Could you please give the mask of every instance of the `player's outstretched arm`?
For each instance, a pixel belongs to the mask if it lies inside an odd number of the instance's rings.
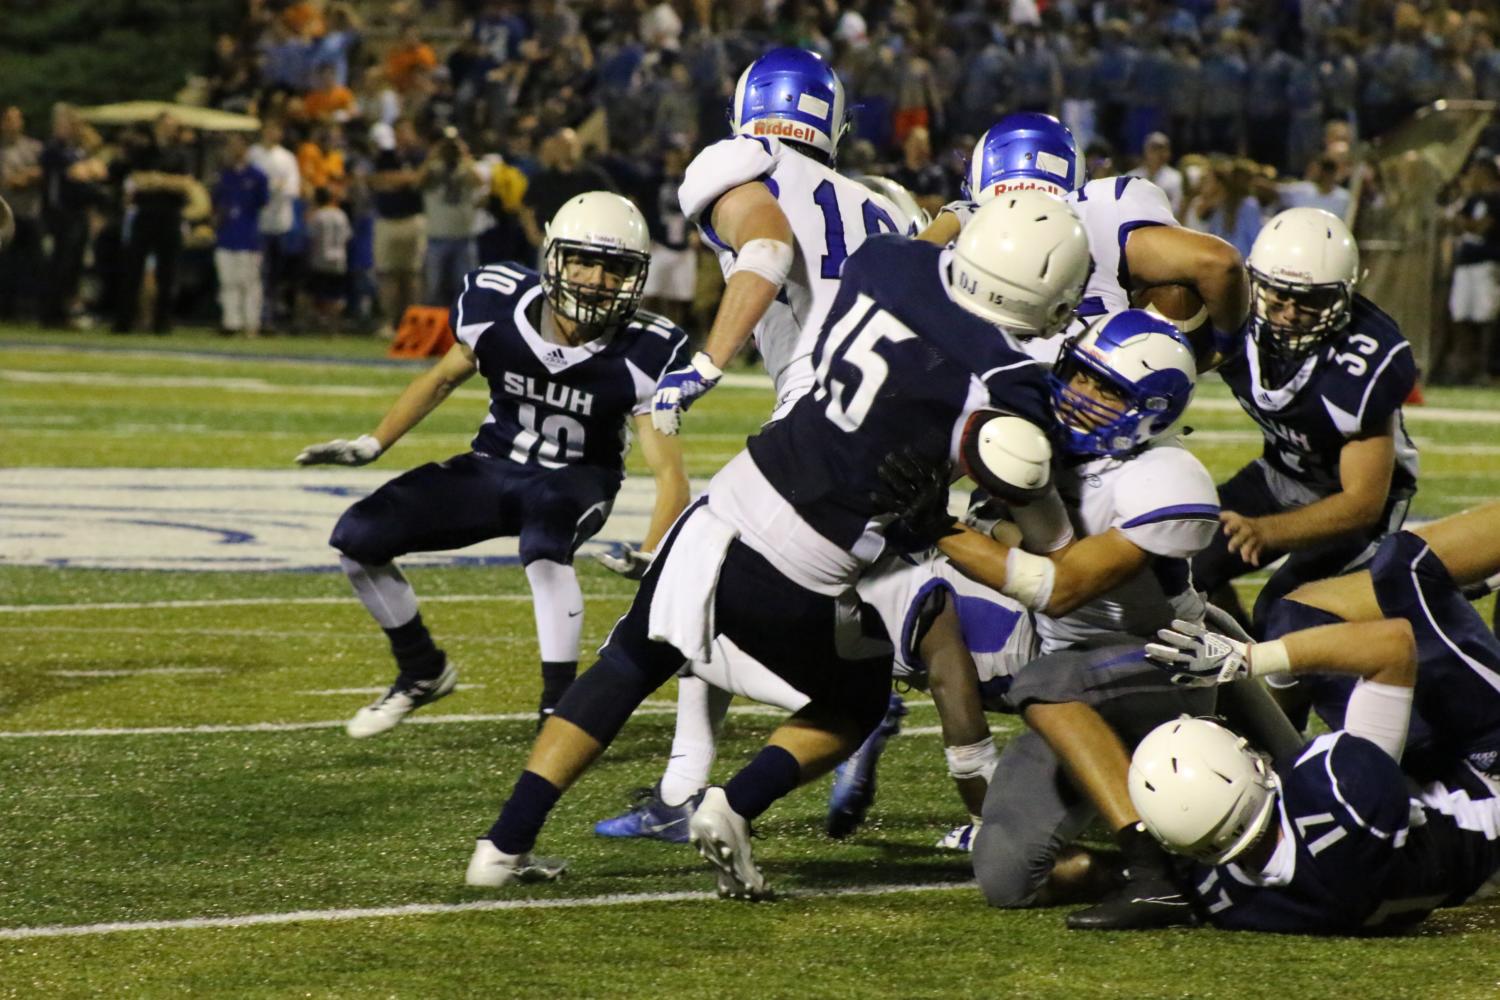
[[[1184,284],[1192,286],[1202,299],[1216,330],[1231,335],[1243,326],[1249,311],[1248,277],[1241,254],[1225,240],[1179,226],[1146,226],[1130,232],[1125,247],[1126,263],[1134,280],[1145,285]]]
[[[1368,530],[1378,522],[1387,501],[1395,463],[1395,439],[1392,433],[1348,440],[1340,452],[1340,491],[1300,508],[1262,517],[1250,517],[1227,511],[1220,514],[1230,549],[1252,566],[1258,566],[1267,552],[1302,549],[1346,534]]]
[[[652,472],[655,482],[655,501],[651,521],[641,547],[644,552],[653,552],[672,524],[685,508],[690,498],[690,488],[682,448],[678,438],[665,435],[656,430],[649,416],[642,415],[635,418],[635,424],[645,461]]]
[[[940,211],[932,221],[916,238],[939,246],[945,246],[957,238],[961,230],[961,223],[957,215],[951,211]]]
[[[1124,582],[1144,567],[1151,556],[1116,529],[1084,538],[1044,557],[1011,547],[982,534],[968,529],[939,541],[939,548],[967,575],[1035,610],[1055,617],[1065,615]]]
[[[363,465],[375,460],[447,398],[453,390],[477,371],[477,363],[471,349],[459,342],[436,364],[412,380],[383,417],[372,434],[364,435],[352,441],[341,439],[305,448],[296,458],[298,465],[324,464]]]
[[[977,669],[964,642],[956,610],[951,599],[921,640],[918,651],[928,672],[929,690],[938,711],[949,772],[974,823],[982,812],[985,793],[998,760],[998,754],[985,716]]]

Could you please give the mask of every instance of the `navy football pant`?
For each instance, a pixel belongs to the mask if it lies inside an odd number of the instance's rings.
[[[1302,584],[1348,572],[1366,554],[1371,544],[1390,528],[1389,509],[1379,522],[1369,530],[1334,539],[1317,546],[1292,552],[1266,583],[1256,601],[1251,618],[1257,634],[1263,632],[1266,616],[1279,600]],[[1273,495],[1259,463],[1253,461],[1217,488],[1221,509],[1255,517],[1277,514],[1290,509]],[[1234,579],[1256,569],[1228,549],[1228,537],[1222,529],[1216,532],[1210,544],[1192,559],[1193,586],[1210,594]],[[1262,555],[1261,566],[1267,565],[1285,553],[1273,550]]]
[[[601,529],[622,480],[617,471],[582,464],[554,469],[524,466],[502,459],[469,452],[438,463],[428,463],[400,475],[350,507],[335,526],[330,545],[364,565],[379,566],[407,553],[456,549],[498,537],[520,536],[520,561],[525,565],[541,559],[569,565],[577,548]]]

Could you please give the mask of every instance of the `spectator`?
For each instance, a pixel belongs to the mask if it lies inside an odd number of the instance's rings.
[[[8,201],[13,217],[14,231],[0,255],[0,318],[11,319],[19,315],[18,304],[23,297],[34,301],[42,255],[42,237],[41,216],[43,187],[42,142],[25,134],[25,123],[20,107],[8,106],[0,114],[0,197]]]
[[[400,94],[408,93],[417,87],[419,77],[435,68],[437,64],[437,58],[432,48],[422,38],[415,22],[408,22],[402,25],[399,39],[387,54],[384,63],[384,73],[391,86]]]
[[[1287,169],[1287,143],[1290,120],[1289,98],[1293,74],[1298,70],[1298,61],[1284,51],[1270,46],[1260,35],[1247,35],[1248,75],[1246,91],[1248,154],[1257,161],[1270,164],[1280,170]]]
[[[313,64],[313,48],[310,41],[294,32],[283,20],[277,19],[260,46],[261,81],[267,91],[272,93],[299,94],[305,91],[310,83]]]
[[[1184,221],[1188,227],[1225,239],[1247,257],[1261,226],[1261,212],[1259,203],[1251,191],[1255,171],[1253,164],[1243,161],[1214,163],[1204,174],[1198,192],[1189,204]]]
[[[375,233],[375,263],[380,300],[385,324],[380,336],[390,340],[408,307],[421,301],[421,282],[426,240],[426,221],[423,215],[420,168],[426,159],[427,151],[410,120],[402,119],[394,127],[394,144],[376,155],[370,186],[373,192],[376,212]]]
[[[1210,96],[1203,106],[1200,121],[1200,138],[1204,148],[1215,152],[1237,154],[1242,148],[1243,120],[1248,70],[1237,33],[1227,31],[1218,36],[1202,65],[1202,91]]]
[[[1155,32],[1149,32],[1146,43],[1140,47],[1129,77],[1129,108],[1125,123],[1125,148],[1130,150],[1143,149],[1146,136],[1162,131],[1167,125],[1168,95],[1172,86],[1176,67],[1165,39]]]
[[[1032,111],[1055,115],[1060,110],[1062,98],[1062,72],[1060,62],[1047,36],[1033,24],[1017,25],[1012,45],[1017,88],[1013,96],[1014,110]]]
[[[259,142],[249,150],[250,162],[267,176],[268,183],[268,200],[258,220],[263,247],[265,325],[276,326],[289,321],[292,315],[298,256],[295,252],[293,231],[296,209],[301,183],[301,175],[297,159],[283,144],[284,132],[282,124],[273,119],[263,122]]]
[[[1098,134],[1117,149],[1123,143],[1131,88],[1131,78],[1137,58],[1137,51],[1129,41],[1129,26],[1124,20],[1112,19],[1104,24],[1100,35],[1101,41],[1094,67],[1092,86],[1098,109]]]
[[[361,22],[350,3],[339,1],[328,5],[326,20],[326,30],[314,45],[311,57],[315,70],[324,67],[332,68],[334,82],[341,87],[349,86],[349,69],[351,58],[359,49],[361,42]]]
[[[616,189],[606,173],[582,159],[582,148],[577,134],[572,128],[560,128],[543,142],[540,151],[541,170],[532,178],[525,194],[521,219],[528,239],[534,249],[539,251],[543,240],[543,225],[570,199],[587,191]]]
[[[183,244],[183,212],[195,183],[190,154],[180,140],[180,124],[169,114],[161,114],[154,123],[150,140],[131,154],[121,166],[130,213],[122,250],[120,284],[113,331],[126,334],[133,330],[148,258],[154,259],[155,294],[151,329],[156,335],[170,332],[176,285],[177,267]]]
[[[258,337],[261,325],[262,298],[260,213],[269,201],[269,183],[265,173],[251,163],[248,142],[241,134],[231,133],[225,143],[225,163],[212,192],[216,223],[215,268],[218,282],[222,333],[229,334],[243,333],[248,338]]]
[[[1094,88],[1097,54],[1090,29],[1086,24],[1075,25],[1069,35],[1061,59],[1062,87],[1062,110],[1061,119],[1071,130],[1080,148],[1086,148],[1097,136],[1097,105]],[[993,119],[979,128],[987,128]]]
[[[1166,83],[1167,91],[1163,100],[1168,122],[1167,130],[1171,142],[1184,151],[1200,149],[1201,139],[1198,122],[1205,100],[1202,65],[1192,42],[1182,36],[1172,40]]]
[[[324,64],[317,69],[314,76],[313,87],[302,99],[302,117],[313,122],[346,121],[358,113],[358,105],[351,90],[338,82],[336,68],[331,64]]]
[[[71,106],[60,103],[53,108],[51,138],[42,153],[43,187],[43,218],[52,243],[52,250],[42,287],[41,322],[48,327],[63,327],[85,322],[78,312],[79,285],[88,248],[90,223],[89,212],[101,199],[101,182],[108,178],[108,167],[86,148],[84,126]]]
[[[341,201],[346,191],[346,168],[341,125],[332,124],[314,130],[298,147],[296,157],[301,183],[301,191],[310,193],[320,188],[328,189],[335,201]]]
[[[427,237],[425,260],[426,300],[430,305],[449,306],[463,289],[464,276],[478,265],[475,240],[478,200],[484,181],[467,146],[456,130],[450,128],[432,149],[421,169],[422,204],[426,219]]]
[[[319,327],[323,332],[337,332],[348,291],[348,248],[353,232],[349,219],[326,188],[317,188],[313,196],[315,209],[308,220],[308,259],[309,263],[308,290]]]
[[[952,196],[944,170],[933,161],[929,131],[925,128],[919,127],[911,130],[902,145],[903,156],[901,164],[888,175],[911,192],[919,205],[935,217],[941,208]]]
[[[1452,222],[1457,235],[1454,253],[1454,269],[1449,301],[1451,332],[1434,380],[1449,384],[1468,384],[1480,378],[1487,369],[1490,374],[1500,374],[1494,350],[1494,322],[1500,310],[1500,276],[1496,276],[1500,258],[1500,173],[1493,158],[1481,155],[1470,164],[1461,179],[1462,200]]]
[[[1154,132],[1145,138],[1142,163],[1126,173],[1131,176],[1142,177],[1157,185],[1166,195],[1174,215],[1180,218],[1184,208],[1184,187],[1182,173],[1171,165],[1172,149],[1170,139],[1163,132]]]
[[[696,293],[697,277],[697,255],[694,235],[681,210],[678,191],[692,154],[686,146],[672,145],[666,150],[656,197],[647,202],[645,214],[652,239],[650,268],[647,277],[645,292],[647,307],[661,313],[679,325],[685,324]]]
[[[1331,156],[1321,155],[1309,165],[1306,180],[1288,182],[1280,186],[1280,203],[1283,208],[1310,207],[1323,209],[1343,219],[1347,219],[1350,202],[1350,192],[1338,184],[1339,165]]]

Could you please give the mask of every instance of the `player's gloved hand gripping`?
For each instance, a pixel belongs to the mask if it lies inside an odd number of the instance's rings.
[[[619,546],[613,551],[596,553],[595,557],[597,561],[607,568],[627,579],[639,581],[649,569],[654,558],[654,552],[646,551],[630,546]]]
[[[1147,644],[1145,650],[1146,657],[1168,673],[1173,683],[1185,687],[1204,687],[1227,683],[1252,675],[1250,664],[1250,644],[1208,630],[1199,624],[1179,619],[1173,621],[1172,627],[1158,630],[1160,642]]]
[[[322,444],[308,446],[299,453],[294,461],[299,465],[333,464],[351,466],[361,466],[373,462],[382,454],[383,448],[375,437],[367,434],[353,440],[338,439]]]
[[[878,512],[895,514],[895,518],[885,527],[883,534],[889,546],[899,552],[916,552],[931,548],[940,540],[959,531],[956,521],[948,509],[949,495],[949,479],[947,463],[937,464],[922,458],[913,449],[907,448],[887,456],[876,470],[884,486],[870,494],[870,500]]]
[[[653,399],[652,422],[658,432],[668,435],[678,434],[682,416],[695,400],[717,384],[723,373],[706,352],[698,351],[688,365],[665,373],[660,379]]]

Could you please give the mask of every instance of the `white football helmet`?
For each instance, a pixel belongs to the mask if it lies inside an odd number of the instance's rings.
[[[1241,854],[1269,827],[1277,811],[1279,783],[1266,758],[1249,747],[1248,742],[1214,720],[1185,716],[1157,727],[1141,741],[1134,752],[1128,774],[1128,793],[1147,830],[1169,850],[1212,864],[1226,863]]]
[[[1251,333],[1260,357],[1263,379],[1271,389],[1283,384],[1297,371],[1307,357],[1342,331],[1349,321],[1353,292],[1360,276],[1359,255],[1354,236],[1340,218],[1320,208],[1300,207],[1280,212],[1260,230],[1246,262],[1251,281]]]
[[[541,282],[549,303],[557,313],[586,327],[602,329],[627,322],[638,308],[645,289],[650,257],[650,241],[646,221],[637,207],[627,199],[611,192],[595,191],[575,196],[561,207],[545,227]],[[589,271],[597,275],[589,281]]]
[[[1022,191],[1003,194],[982,205],[962,231],[953,248],[948,280],[950,297],[966,309],[1020,337],[1050,336],[1067,323],[1082,294],[1091,264],[1087,238],[1074,209],[1058,197],[1038,191]]]
[[[932,220],[930,214],[921,207],[909,190],[894,180],[874,175],[864,175],[853,178],[880,197],[876,201],[890,213],[898,228],[898,232],[908,236],[915,236],[925,230]]]

